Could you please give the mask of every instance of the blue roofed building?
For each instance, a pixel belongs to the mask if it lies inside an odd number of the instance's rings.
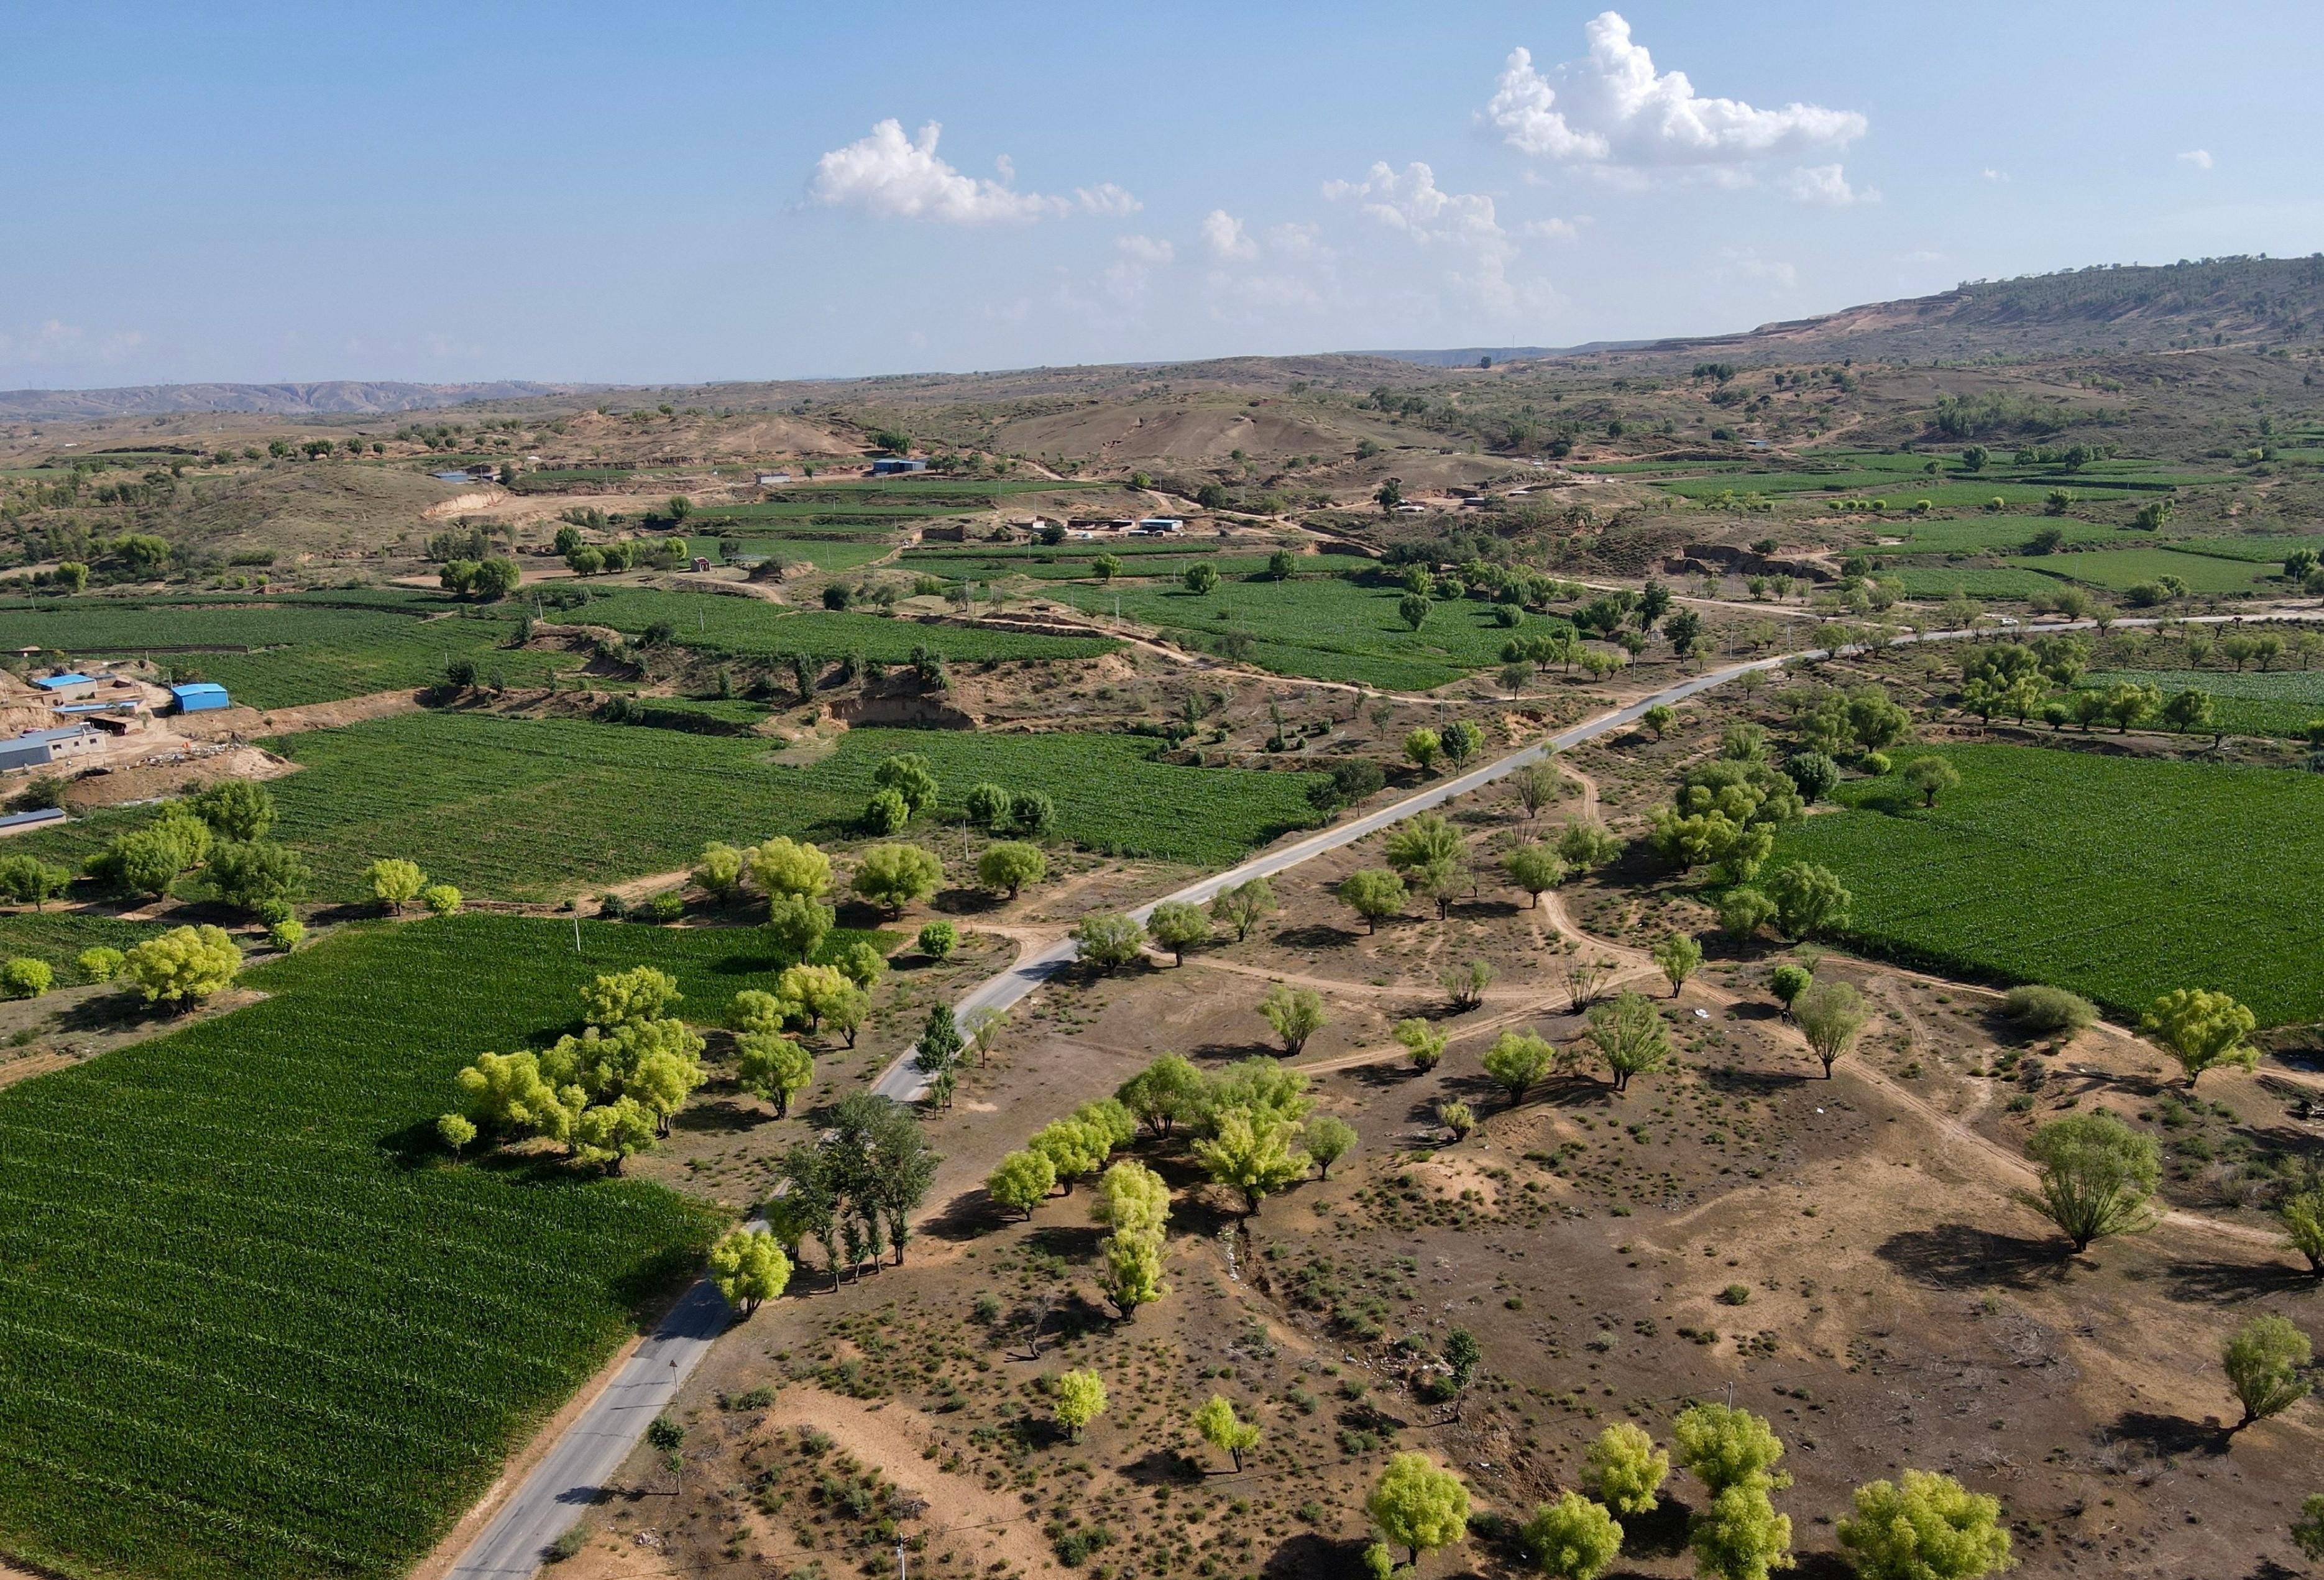
[[[225,687],[216,682],[198,681],[171,686],[170,689],[176,711],[185,714],[226,709],[233,705]]]

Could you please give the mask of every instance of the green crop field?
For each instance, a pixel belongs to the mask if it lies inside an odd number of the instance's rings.
[[[2313,901],[2324,889],[2324,845],[2311,836],[2324,816],[2324,777],[2266,769],[2116,757],[2036,747],[1972,745],[1943,749],[1963,782],[1926,812],[1895,777],[1844,785],[1838,799],[1853,808],[1812,818],[1781,834],[1775,860],[1821,863],[1837,872],[1855,897],[1849,938],[1886,956],[1942,972],[2065,986],[2124,1014],[2179,986],[2226,990],[2253,1008],[2264,1026],[2324,1017],[2324,981],[2310,967],[2324,945],[2324,916]]]
[[[453,1073],[479,1052],[535,1044],[576,1019],[576,988],[595,972],[650,962],[678,975],[689,1012],[706,1017],[768,969],[748,933],[585,924],[577,957],[569,922],[465,918],[351,930],[253,974],[268,998],[231,1014],[0,1091],[0,1548],[60,1573],[224,1579],[396,1575],[422,1556],[494,1478],[507,1453],[611,1354],[654,1295],[696,1267],[715,1224],[709,1212],[655,1186],[528,1168],[438,1165],[427,1126],[449,1105]]]
[[[1105,550],[1040,549],[985,552],[910,550],[899,561],[903,568],[954,579],[991,580],[1019,576],[1039,580],[1099,579],[1093,563]],[[1209,563],[1222,579],[1270,580],[1268,554],[1257,552],[1228,553],[1182,545],[1172,553],[1117,554],[1124,565],[1116,581],[1132,578],[1175,578],[1197,563]],[[1359,554],[1324,553],[1296,556],[1295,577],[1335,576],[1363,571],[1378,562]]]
[[[0,914],[0,958],[26,957],[44,961],[55,970],[58,985],[76,985],[88,980],[75,963],[80,952],[97,946],[125,950],[167,929],[167,923],[134,921],[98,913],[60,910]]]
[[[747,657],[785,657],[795,654],[832,661],[853,653],[875,662],[907,661],[916,648],[924,647],[952,661],[1065,659],[1097,656],[1118,647],[1111,639],[1065,637],[929,623],[872,614],[794,610],[761,599],[728,595],[621,589],[594,599],[569,617],[636,634],[662,621],[670,624],[679,642],[706,651]]]
[[[271,741],[303,770],[271,784],[281,817],[273,836],[307,854],[322,898],[358,898],[361,872],[378,856],[403,856],[474,896],[533,899],[689,864],[708,839],[752,843],[777,833],[831,839],[847,836],[870,794],[872,771],[890,753],[916,751],[928,756],[944,789],[939,818],[955,817],[958,798],[979,779],[1050,794],[1057,805],[1057,836],[1097,851],[1223,866],[1280,833],[1322,821],[1305,798],[1313,774],[1181,766],[1152,761],[1158,741],[1111,734],[997,735],[865,728],[850,732],[832,755],[801,767],[784,766],[758,738],[576,720],[523,720],[481,714],[415,714]],[[95,814],[60,829],[18,836],[10,846],[55,861],[76,861],[152,813],[140,809]]]
[[[2248,593],[2257,591],[2257,568],[2247,563],[2163,549],[2126,549],[2068,552],[2011,559],[2009,564],[2041,570],[2117,592],[2169,575],[2178,577],[2191,592],[2215,594]]]
[[[1516,632],[1494,624],[1494,605],[1466,599],[1438,602],[1420,631],[1410,630],[1397,611],[1402,590],[1330,577],[1281,582],[1224,582],[1206,596],[1167,585],[1109,586],[1075,583],[1058,589],[1058,595],[1085,610],[1111,614],[1117,599],[1123,617],[1158,628],[1193,646],[1216,649],[1223,637],[1250,641],[1250,661],[1277,673],[1398,689],[1429,689],[1499,662],[1501,648],[1512,636],[1547,629],[1549,623],[1534,614]]]
[[[1941,508],[1967,509],[1980,507],[1997,497],[2011,506],[2041,505],[2052,487],[2067,486],[2079,502],[2100,502],[2128,497],[2125,490],[2080,483],[2016,482],[1993,477],[1962,479],[1957,472],[1933,478],[1860,471],[1832,474],[1793,472],[1739,473],[1697,479],[1658,481],[1655,485],[1684,499],[1704,500],[1729,491],[1820,504],[1826,494],[1834,498],[1869,498],[1885,502],[1886,509],[1899,512],[1923,499]]]
[[[2284,557],[2296,549],[2306,548],[2324,555],[2324,536],[2295,534],[2253,534],[2176,541],[2170,546],[2181,551],[2245,561],[2279,571]]]
[[[2071,518],[1996,513],[1951,518],[1923,518],[1893,522],[1883,522],[1865,530],[1902,541],[1868,546],[1866,552],[1881,555],[2022,553],[2038,531],[2053,528],[2061,531],[2068,545],[2112,543],[2125,535],[2121,529]]]
[[[855,568],[891,554],[896,545],[887,541],[864,541],[835,536],[809,539],[755,537],[730,538],[696,536],[689,540],[689,552],[717,564],[770,559],[781,563],[806,562],[826,573]],[[730,561],[721,550],[722,541],[737,543],[737,552]]]
[[[91,600],[58,606],[0,611],[0,647],[42,646],[80,659],[152,657],[179,679],[204,678],[225,685],[235,701],[263,709],[334,700],[382,690],[417,688],[440,679],[447,658],[469,658],[485,676],[498,672],[513,685],[542,684],[553,670],[576,662],[570,655],[502,649],[512,633],[513,607],[484,618],[428,619],[379,609],[336,608],[320,603],[123,606]],[[249,648],[254,651],[166,651],[172,649]]]
[[[1904,564],[1882,568],[1879,579],[1898,586],[1905,596],[1917,599],[1944,599],[1959,593],[1975,598],[2018,600],[2054,594],[2061,585],[2058,578],[2024,569],[1971,566]]]
[[[2119,680],[2153,685],[2166,696],[2190,688],[2210,696],[2216,724],[2232,733],[2304,739],[2310,724],[2324,717],[2324,670],[2280,669],[2266,670],[2120,670],[2095,672],[2081,682],[2086,687],[2102,688]]]

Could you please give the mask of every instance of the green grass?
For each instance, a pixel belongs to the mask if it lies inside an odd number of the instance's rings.
[[[1684,499],[1703,500],[1728,491],[1821,504],[1824,497],[1884,500],[1888,510],[1901,511],[1923,499],[1941,508],[1977,509],[1996,497],[2013,506],[2041,505],[2052,487],[2067,486],[2079,502],[2099,502],[2127,497],[2124,490],[2074,483],[2019,482],[1987,477],[1962,479],[1956,472],[1934,478],[1875,472],[1858,471],[1836,473],[1771,472],[1730,474],[1702,479],[1677,479],[1655,483],[1656,486]]]
[[[1108,639],[1064,637],[961,626],[862,614],[798,611],[763,600],[738,596],[624,589],[610,592],[564,617],[638,634],[658,622],[669,622],[679,642],[705,651],[746,657],[785,657],[794,654],[835,660],[853,652],[875,662],[904,662],[916,648],[925,647],[953,661],[1089,658],[1112,651],[1119,644]]]
[[[781,563],[807,562],[827,573],[853,569],[890,554],[896,545],[887,541],[860,541],[835,537],[812,539],[753,537],[737,539],[738,550],[731,562],[723,553],[719,536],[696,536],[689,539],[689,552],[717,564],[770,559]]]
[[[1813,817],[1781,834],[1775,860],[1821,863],[1837,872],[1855,897],[1849,937],[1879,955],[1943,972],[2065,986],[2122,1013],[2135,1013],[2161,993],[2183,985],[2228,991],[2253,1009],[2264,1026],[2324,1017],[2324,980],[2311,967],[2324,944],[2324,846],[2312,836],[2324,815],[2324,776],[2017,746],[1972,745],[1943,749],[1963,782],[1926,812],[1895,777],[1845,785],[1837,798],[1853,808]]]
[[[2071,518],[2014,514],[1979,515],[1953,518],[1927,518],[1880,522],[1864,530],[1903,541],[1866,546],[1865,552],[1880,555],[2022,553],[2036,533],[2052,528],[2061,531],[2068,545],[2110,543],[2122,536],[2121,529]]]
[[[1185,767],[1151,761],[1157,741],[1113,734],[980,735],[968,732],[855,729],[822,762],[784,767],[762,739],[580,720],[525,720],[480,714],[414,714],[270,742],[302,769],[271,784],[281,817],[272,836],[303,851],[316,873],[318,898],[357,899],[362,871],[378,856],[403,856],[474,896],[537,899],[690,864],[706,841],[754,842],[778,833],[831,840],[849,837],[871,792],[871,772],[890,754],[915,751],[928,756],[944,789],[939,817],[956,822],[957,799],[980,779],[1049,793],[1058,807],[1057,837],[1094,850],[1222,867],[1280,833],[1322,821],[1305,799],[1308,773]],[[10,848],[73,862],[152,815],[142,808],[94,815],[59,830],[18,836]]]
[[[1516,632],[1494,624],[1493,605],[1469,599],[1438,602],[1420,631],[1411,630],[1397,611],[1402,590],[1331,577],[1280,582],[1226,582],[1206,596],[1163,584],[1117,586],[1069,584],[1057,594],[1085,610],[1111,613],[1118,598],[1122,616],[1159,629],[1189,645],[1215,650],[1226,637],[1250,641],[1250,661],[1277,673],[1400,689],[1430,689],[1499,662],[1500,649],[1512,636],[1545,628],[1545,622],[1534,614]]]
[[[1019,576],[1038,580],[1099,579],[1093,563],[1104,550],[1039,549],[994,552],[911,550],[901,556],[900,568],[951,579],[991,580]],[[1136,578],[1175,578],[1197,563],[1209,563],[1222,579],[1270,580],[1268,553],[1224,553],[1183,546],[1173,553],[1119,554],[1124,566],[1116,581]],[[1335,576],[1362,571],[1378,562],[1358,554],[1326,553],[1296,557],[1295,577]]]
[[[595,972],[649,962],[678,975],[689,1012],[707,1018],[738,988],[766,982],[749,933],[586,924],[577,957],[569,923],[468,917],[344,933],[254,975],[265,1002],[0,1093],[0,1547],[59,1572],[214,1580],[399,1575],[430,1548],[496,1475],[506,1455],[613,1352],[651,1296],[696,1266],[715,1224],[709,1212],[650,1184],[578,1178],[562,1167],[441,1166],[428,1135],[466,1061],[551,1038],[576,1019],[576,988]]]
[[[2251,593],[2257,590],[2255,568],[2246,563],[2162,549],[2126,549],[2068,552],[2010,559],[2008,564],[2040,570],[2116,592],[2170,575],[2178,577],[2191,592],[2206,594]]]
[[[79,658],[151,656],[180,679],[200,678],[224,683],[235,701],[263,709],[329,701],[382,690],[416,688],[439,680],[447,658],[473,658],[482,674],[502,673],[513,685],[542,684],[554,670],[576,663],[568,654],[502,650],[518,610],[508,605],[484,618],[425,619],[391,610],[337,608],[316,603],[124,606],[92,600],[86,603],[0,611],[0,647],[38,645]],[[168,652],[170,648],[257,650]]]
[[[2266,670],[2122,670],[2096,672],[2080,682],[2084,687],[2101,688],[2120,679],[2153,685],[2166,697],[2189,688],[2211,697],[2216,724],[2231,733],[2303,739],[2310,723],[2324,717],[2324,670],[2280,669]]]
[[[2324,553],[2324,536],[2310,534],[2249,534],[2174,541],[2172,548],[2186,552],[2254,563],[2280,573],[2282,559],[2293,550],[2305,547]]]

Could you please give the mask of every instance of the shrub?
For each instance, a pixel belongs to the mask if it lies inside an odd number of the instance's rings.
[[[462,897],[459,891],[452,885],[439,882],[423,889],[419,897],[420,901],[432,915],[441,917],[456,915],[462,908]]]
[[[38,997],[49,989],[53,980],[53,970],[45,961],[26,957],[12,957],[0,966],[0,989],[8,998],[25,999]]]
[[[946,959],[958,945],[958,930],[948,921],[938,919],[925,924],[918,934],[918,946],[921,953],[937,961]]]
[[[2004,1000],[2005,1012],[2027,1031],[2043,1035],[2080,1030],[2097,1019],[2096,1007],[2080,996],[2062,989],[2042,984],[2028,984],[2011,989]]]

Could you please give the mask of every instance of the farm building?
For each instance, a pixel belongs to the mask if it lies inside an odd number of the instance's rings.
[[[104,738],[97,731],[85,725],[27,732],[0,744],[0,772],[47,766],[95,753]]]
[[[755,474],[755,486],[769,487],[784,485],[792,482],[792,474],[786,470],[761,470]]]
[[[1131,530],[1139,533],[1155,535],[1177,533],[1181,529],[1184,522],[1181,518],[1155,516],[1139,519]]]
[[[434,480],[450,483],[466,483],[470,481],[469,474],[465,469],[436,471],[430,475]]]
[[[0,816],[0,837],[65,821],[67,813],[60,808],[49,807]]]
[[[232,705],[226,687],[215,682],[199,681],[171,686],[170,689],[176,710],[182,714],[225,709]]]
[[[922,472],[926,470],[928,464],[926,459],[914,457],[877,457],[872,463],[871,475],[874,476],[890,476]]]
[[[98,678],[78,672],[61,674],[34,678],[32,682],[52,704],[85,701],[95,696],[101,683]]]

